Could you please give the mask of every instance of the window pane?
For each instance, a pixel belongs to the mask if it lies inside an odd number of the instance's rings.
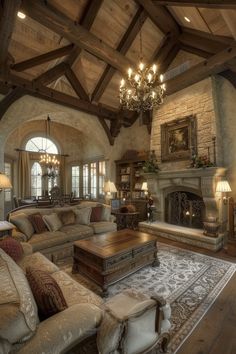
[[[80,195],[80,190],[79,175],[80,173],[79,166],[72,166],[72,191],[75,197],[79,197]]]
[[[40,152],[46,151],[48,153],[54,154],[58,154],[58,150],[55,144],[49,139],[42,137],[34,137],[27,142],[25,149],[29,151]]]
[[[95,162],[96,163],[91,163],[90,168],[90,177],[91,179],[90,178],[91,184],[91,198],[92,198],[96,199],[97,197],[97,163]]]
[[[4,162],[4,172],[6,175],[10,180],[11,182],[11,164],[6,162],[5,164]],[[11,200],[11,189],[5,189],[4,192],[4,198],[5,202],[10,202]]]
[[[35,162],[32,167],[31,170],[31,195],[34,196],[41,196],[42,194],[42,170],[40,164],[37,162]]]
[[[99,161],[99,197],[103,197],[105,193],[104,192],[104,187],[106,171],[106,166],[105,161]]]
[[[83,167],[83,195],[84,197],[89,196],[88,180],[89,172],[89,168],[88,164],[84,164]]]

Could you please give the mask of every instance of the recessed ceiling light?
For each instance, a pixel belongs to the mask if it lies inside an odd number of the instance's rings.
[[[191,22],[189,18],[185,16],[185,18],[184,16],[185,21],[190,23]]]
[[[26,15],[22,12],[18,11],[17,16],[21,19],[25,19],[26,17]]]

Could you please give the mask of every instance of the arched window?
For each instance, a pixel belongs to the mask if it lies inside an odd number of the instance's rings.
[[[58,154],[58,149],[57,147],[50,139],[42,137],[33,137],[35,138],[31,138],[26,144],[25,148],[27,151],[38,152],[45,152],[53,154]]]
[[[31,169],[31,195],[37,197],[42,195],[42,169],[39,163],[38,162],[34,162]]]

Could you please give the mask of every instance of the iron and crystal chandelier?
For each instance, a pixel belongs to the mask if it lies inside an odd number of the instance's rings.
[[[128,110],[141,112],[151,110],[155,107],[159,106],[163,103],[163,99],[165,92],[166,88],[163,82],[163,75],[158,74],[158,69],[156,64],[149,66],[145,65],[143,61],[142,50],[142,44],[141,23],[140,26],[140,62],[136,71],[131,68],[128,69],[128,75],[126,79],[122,79],[120,85],[119,93],[120,103],[123,108]]]
[[[47,153],[46,148],[40,156],[40,160],[39,163],[43,166],[45,166],[47,170],[47,172],[45,175],[50,178],[54,178],[58,176],[59,176],[59,170],[60,162],[57,158],[56,155],[54,155]],[[50,135],[50,128],[51,120],[49,116],[48,115],[46,122],[45,121],[46,139],[46,143],[47,141],[47,140]]]

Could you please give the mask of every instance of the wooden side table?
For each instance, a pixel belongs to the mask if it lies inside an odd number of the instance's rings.
[[[128,228],[129,229],[137,230],[138,228],[139,216],[139,212],[131,212],[125,213],[119,212],[115,212],[114,214],[116,217],[117,229],[120,230]]]
[[[16,227],[13,224],[7,221],[0,221],[0,237],[1,237],[7,234],[11,236],[12,234],[12,230]]]

